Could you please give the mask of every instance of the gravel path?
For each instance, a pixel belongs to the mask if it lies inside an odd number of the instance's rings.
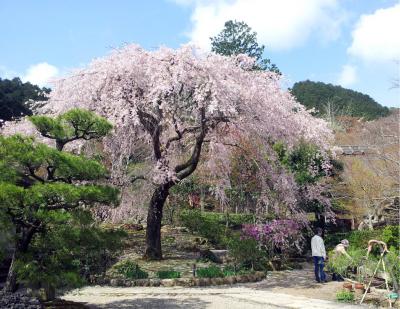
[[[321,308],[327,309],[342,308],[354,308],[354,306],[340,304],[326,300],[314,299],[301,296],[296,296],[269,291],[255,290],[251,288],[241,287],[190,288],[175,287],[171,288],[150,287],[134,288],[92,287],[87,287],[82,289],[73,291],[62,298],[72,301],[83,302],[93,308],[156,309],[170,309],[174,308],[197,309],[221,309],[225,308],[234,309],[282,308],[302,308],[306,309]]]
[[[152,309],[170,309],[174,308],[197,309],[232,309],[285,308],[302,308],[306,309],[321,308],[327,309],[334,308],[358,308],[354,306],[346,305],[334,302],[336,292],[342,287],[342,283],[336,282],[330,282],[326,284],[315,283],[312,270],[310,265],[304,265],[305,269],[269,273],[266,280],[260,282],[236,285],[232,286],[198,287],[187,288],[183,287],[129,287],[125,288],[107,287],[88,287],[72,291],[62,297],[67,300],[85,303],[93,308]]]

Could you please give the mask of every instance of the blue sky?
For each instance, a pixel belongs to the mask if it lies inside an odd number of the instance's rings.
[[[400,106],[399,90],[391,90],[392,79],[399,77],[399,64],[395,62],[400,58],[400,2],[392,0],[161,0],[58,0],[0,0],[1,41],[0,46],[0,78],[20,76],[23,80],[45,85],[49,78],[66,74],[70,69],[87,64],[91,59],[106,55],[111,48],[120,46],[125,43],[137,43],[147,49],[155,49],[161,45],[177,48],[182,44],[191,42],[209,50],[209,37],[221,31],[224,21],[231,19],[243,20],[258,32],[258,40],[266,46],[266,56],[276,63],[287,79],[288,86],[297,81],[308,79],[342,85],[368,94],[384,106]]]

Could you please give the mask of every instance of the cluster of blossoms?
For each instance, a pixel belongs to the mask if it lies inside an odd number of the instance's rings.
[[[285,250],[289,248],[294,245],[298,246],[299,243],[302,239],[302,235],[301,231],[303,227],[300,223],[294,220],[290,219],[281,219],[279,220],[274,220],[265,224],[252,224],[244,225],[242,229],[242,233],[243,237],[247,238],[251,238],[257,241],[260,245],[262,247],[269,249],[274,249]]]
[[[127,45],[105,57],[97,59],[85,68],[76,71],[65,78],[56,81],[47,101],[41,112],[49,114],[58,114],[75,107],[88,109],[108,119],[114,126],[113,134],[105,139],[102,150],[106,151],[111,168],[113,180],[131,187],[131,175],[127,177],[130,164],[140,145],[150,149],[151,154],[144,159],[145,170],[137,172],[136,179],[147,179],[151,185],[148,190],[154,190],[154,186],[170,187],[188,176],[196,169],[200,156],[210,161],[211,170],[219,174],[221,181],[218,192],[223,198],[223,191],[229,184],[223,176],[229,174],[229,159],[232,146],[240,138],[254,141],[268,152],[272,141],[283,141],[289,150],[302,140],[315,144],[323,151],[328,151],[333,136],[325,121],[315,118],[285,90],[281,89],[279,75],[271,72],[250,70],[255,60],[243,55],[228,57],[215,54],[200,54],[189,45],[176,50],[162,48],[156,51],[147,51],[136,45]],[[280,167],[275,167],[265,158],[266,154],[261,151],[256,154],[263,188],[261,201],[268,207],[276,208],[283,203],[294,214],[297,206],[296,184],[290,175],[286,175]],[[267,156],[272,159],[271,151]],[[126,205],[134,204],[128,201]]]

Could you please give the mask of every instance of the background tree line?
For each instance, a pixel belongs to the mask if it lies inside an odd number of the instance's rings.
[[[31,84],[30,82],[23,83],[20,78],[17,77],[10,80],[8,79],[0,79],[0,127],[3,121],[8,121],[19,117],[32,115],[32,107],[30,103],[32,101],[42,101],[46,99],[45,94],[50,92],[50,89],[45,87],[41,88],[39,86]]]

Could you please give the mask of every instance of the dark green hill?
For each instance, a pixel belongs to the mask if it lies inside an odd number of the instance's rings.
[[[28,82],[24,84],[19,78],[15,78],[11,80],[7,79],[0,79],[0,120],[4,120],[6,121],[26,115],[31,115],[32,113],[31,108],[25,103],[29,100],[45,100],[43,93],[44,92],[48,93],[51,90],[47,88],[41,88]],[[0,124],[1,127],[1,121]]]
[[[315,108],[318,116],[324,116],[329,109],[328,106],[330,103],[330,110],[339,115],[346,115],[356,117],[362,117],[368,120],[370,120],[389,115],[389,108],[382,106],[369,96],[359,92],[330,84],[326,84],[321,82],[315,82],[307,80],[305,81],[295,83],[291,91],[300,103],[304,105],[308,108]]]

